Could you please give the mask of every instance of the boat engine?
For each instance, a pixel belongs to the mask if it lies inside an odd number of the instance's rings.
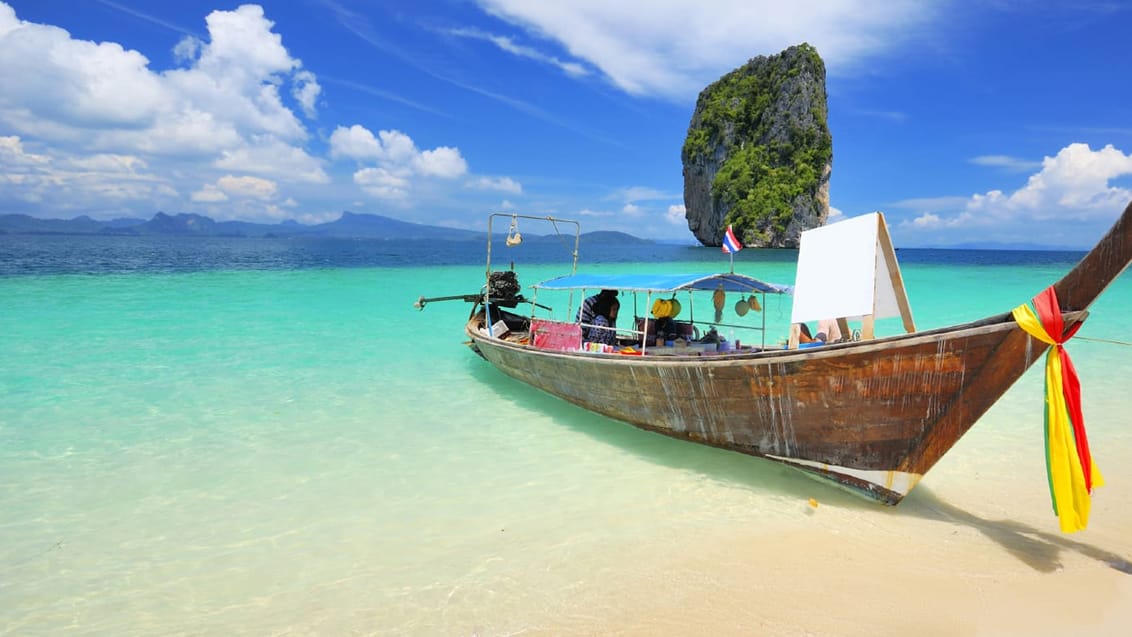
[[[513,308],[523,299],[520,293],[521,289],[515,271],[496,271],[490,273],[488,285],[489,297],[492,303],[502,307]]]

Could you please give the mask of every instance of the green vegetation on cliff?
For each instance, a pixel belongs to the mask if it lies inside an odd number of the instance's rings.
[[[824,65],[816,50],[807,43],[793,48],[795,55],[758,59],[723,77],[701,94],[697,108],[699,124],[690,128],[682,152],[686,164],[706,160],[722,145],[725,159],[712,180],[710,195],[728,211],[723,225],[733,224],[744,243],[761,244],[769,235],[782,235],[794,215],[794,201],[799,195],[815,193],[832,156],[832,142],[828,127],[824,90]],[[819,83],[820,94],[813,88]]]

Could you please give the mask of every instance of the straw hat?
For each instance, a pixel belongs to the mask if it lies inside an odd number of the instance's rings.
[[[735,311],[737,315],[741,317],[745,316],[748,312],[750,308],[749,304],[746,299],[741,299],[735,303]]]

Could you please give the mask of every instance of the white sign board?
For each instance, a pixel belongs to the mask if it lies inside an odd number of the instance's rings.
[[[887,232],[880,233],[881,213],[869,213],[830,225],[803,232],[801,236],[791,321],[796,323],[834,318],[858,319],[871,315],[877,318],[901,316],[891,274],[900,274],[897,263],[889,263],[886,255],[893,254],[891,249],[881,249],[880,240],[887,240]]]

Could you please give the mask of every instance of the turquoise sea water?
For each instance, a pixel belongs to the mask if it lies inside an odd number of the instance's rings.
[[[1036,365],[899,508],[879,509],[775,464],[666,439],[588,413],[502,377],[461,344],[468,307],[460,301],[412,308],[417,296],[474,293],[483,279],[482,246],[394,247],[362,242],[307,244],[232,239],[156,244],[130,238],[5,237],[0,244],[0,633],[5,634],[601,634],[605,613],[653,594],[642,583],[665,577],[659,565],[693,539],[736,529],[756,536],[814,524],[813,510],[799,504],[816,497],[866,534],[905,517],[931,517],[941,502],[970,512],[990,499],[999,515],[1016,505],[1029,523],[1055,534],[1041,469],[1041,376]],[[918,326],[925,329],[1011,310],[1064,273],[1077,255],[900,251],[904,277]],[[1131,340],[1124,325],[1132,310],[1132,278],[1127,273],[1106,292],[1070,348],[1085,388],[1085,407],[1095,454],[1118,504],[1132,494],[1132,447],[1126,414],[1132,413],[1132,347],[1087,339]],[[630,254],[615,247],[596,248],[590,255],[604,271],[700,271],[727,266],[716,250],[661,246]],[[788,253],[746,250],[736,268],[769,281],[793,282],[793,263]],[[765,308],[771,341],[785,336],[789,303],[772,299]],[[1100,491],[1095,522],[1123,523],[1129,514],[1107,509]],[[520,275],[524,286],[562,269],[541,262]],[[628,603],[610,592],[630,590]]]

